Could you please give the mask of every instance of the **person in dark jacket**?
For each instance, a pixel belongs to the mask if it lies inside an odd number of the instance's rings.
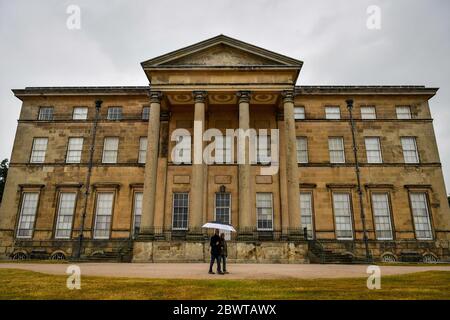
[[[220,274],[224,274],[221,270],[220,263],[220,240],[219,231],[217,228],[214,235],[211,238],[210,242],[211,252],[211,258],[210,263],[209,274],[215,274],[212,270],[215,260],[217,263],[217,273]]]
[[[230,272],[227,272],[226,267],[227,249],[227,244],[224,233],[221,233],[220,236],[220,257],[222,261],[222,269],[224,274],[228,274]]]

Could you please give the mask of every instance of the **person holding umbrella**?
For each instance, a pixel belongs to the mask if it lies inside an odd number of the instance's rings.
[[[215,260],[217,263],[217,273],[220,274],[225,274],[221,271],[220,260],[220,248],[221,240],[219,236],[219,229],[215,229],[215,233],[211,238],[210,242],[211,252],[211,257],[209,270],[209,274],[214,274],[213,270],[212,270]]]

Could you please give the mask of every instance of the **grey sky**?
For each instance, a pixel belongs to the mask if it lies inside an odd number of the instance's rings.
[[[176,1],[112,0],[98,1],[62,0],[18,1],[0,0],[0,159],[10,157],[21,102],[13,96],[10,89],[28,86],[133,85],[146,85],[147,81],[139,63],[153,57],[211,37],[221,33],[304,61],[298,84],[418,84],[441,87],[440,91],[430,102],[446,183],[450,184],[450,126],[447,122],[450,118],[450,0],[393,0],[389,1],[365,0],[302,1],[298,0],[283,1],[267,0]],[[368,5],[377,5],[381,8],[382,30],[369,30],[366,26]],[[81,7],[81,30],[68,30],[66,9],[71,3]]]

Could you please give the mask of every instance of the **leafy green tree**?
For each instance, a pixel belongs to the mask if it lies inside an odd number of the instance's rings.
[[[0,203],[1,203],[4,190],[6,182],[7,175],[8,171],[8,159],[5,159],[1,161],[0,166]]]

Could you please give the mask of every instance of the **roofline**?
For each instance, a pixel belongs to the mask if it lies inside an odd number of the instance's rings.
[[[79,87],[26,87],[23,89],[12,89],[12,91],[16,97],[20,99],[20,98],[28,96],[65,96],[88,95],[94,95],[92,96],[101,95],[147,95],[151,87],[147,86],[81,86]]]

